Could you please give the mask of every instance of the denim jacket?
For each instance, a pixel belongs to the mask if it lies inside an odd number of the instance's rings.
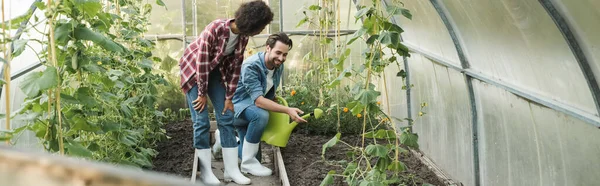
[[[273,87],[265,96],[264,92],[266,91],[268,70],[264,60],[265,52],[260,52],[255,54],[244,60],[241,70],[241,77],[239,78],[238,85],[233,97],[232,101],[234,105],[235,115],[236,119],[248,106],[255,104],[255,101],[260,95],[268,99],[273,99],[275,95],[275,91],[278,87],[284,67],[283,63],[274,71],[273,78]]]

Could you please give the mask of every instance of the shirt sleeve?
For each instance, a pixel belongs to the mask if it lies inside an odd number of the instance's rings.
[[[259,80],[260,67],[249,62],[246,66],[246,64],[242,66],[242,71],[241,78],[243,83],[242,83],[248,95],[250,95],[251,99],[254,101],[261,96],[264,95],[263,88],[260,81]]]
[[[206,96],[208,84],[209,75],[210,71],[210,65],[211,61],[210,54],[214,46],[212,45],[216,44],[215,39],[215,34],[216,35],[213,22],[211,25],[207,26],[205,30],[201,34],[198,40],[198,44],[199,46],[198,50],[196,63],[197,69],[196,68],[197,75],[198,93],[199,97],[202,96]]]

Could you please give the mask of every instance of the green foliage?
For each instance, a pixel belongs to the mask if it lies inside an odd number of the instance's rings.
[[[140,0],[120,0],[118,7],[123,11],[118,11],[116,6],[108,6],[97,0],[64,0],[50,5],[41,2],[35,3],[39,8],[47,10],[46,16],[54,22],[56,60],[51,60],[50,50],[41,51],[38,55],[42,57],[48,57],[48,61],[43,61],[46,69],[42,72],[33,72],[26,76],[20,86],[21,90],[27,94],[27,98],[19,114],[29,116],[29,122],[23,129],[31,131],[41,140],[43,146],[47,151],[56,152],[104,161],[141,167],[150,167],[152,158],[158,153],[153,149],[158,141],[166,139],[165,130],[161,128],[166,119],[183,119],[181,113],[186,110],[175,113],[171,111],[166,115],[154,107],[159,99],[157,87],[170,85],[162,76],[156,73],[152,66],[161,60],[151,56],[155,46],[153,42],[142,37],[146,31],[151,6]],[[18,55],[29,40],[15,42],[17,47],[14,54]],[[43,41],[44,48],[51,48],[50,42]],[[21,132],[16,131],[0,133],[6,135]]]
[[[304,61],[309,61],[310,70],[304,74],[300,73],[291,75],[284,92],[292,93],[286,97],[290,106],[301,108],[306,111],[315,107],[326,108],[328,115],[316,121],[309,120],[305,127],[313,132],[330,133],[335,128],[337,135],[323,146],[322,155],[325,159],[326,149],[338,144],[345,144],[351,149],[348,153],[350,160],[338,162],[346,170],[341,174],[329,173],[320,185],[327,185],[332,184],[334,175],[344,177],[347,184],[352,186],[385,185],[402,184],[403,180],[399,177],[399,173],[405,170],[406,166],[399,160],[399,154],[409,152],[400,145],[418,149],[418,135],[412,132],[412,120],[397,120],[392,122],[389,116],[382,111],[380,100],[382,87],[377,88],[373,82],[374,77],[382,77],[385,70],[391,65],[398,67],[397,76],[405,78],[407,74],[400,67],[398,58],[410,57],[408,48],[401,43],[400,39],[403,29],[389,21],[391,16],[400,14],[412,20],[412,15],[409,10],[396,6],[383,7],[380,1],[373,0],[369,6],[359,6],[355,16],[355,21],[362,21],[361,28],[348,38],[344,45],[331,45],[333,40],[339,41],[340,37],[334,39],[319,35],[317,49],[311,51],[304,57]],[[328,0],[322,0],[316,5],[309,6],[303,13],[305,17],[299,22],[298,26],[306,25],[310,28],[316,29],[325,34],[331,29],[335,29],[336,20],[332,20],[335,11],[328,7],[335,7],[334,1]],[[360,52],[363,59],[358,63],[345,64],[347,58],[352,52],[348,46],[359,41],[366,49]],[[349,131],[354,134],[358,133],[363,137],[362,142],[359,146],[353,146],[340,140],[340,134]],[[400,130],[395,126],[400,122],[406,122],[410,126]],[[422,116],[425,112],[420,112],[418,116]],[[395,5],[403,4],[395,1]]]

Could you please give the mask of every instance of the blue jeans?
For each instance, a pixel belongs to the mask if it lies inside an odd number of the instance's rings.
[[[233,125],[234,117],[234,112],[228,110],[223,116],[221,112],[223,110],[225,98],[226,90],[221,80],[221,75],[219,70],[216,68],[210,72],[207,90],[207,95],[211,102],[215,110],[215,114],[219,131],[220,131],[220,138],[222,147],[227,148],[237,147],[237,143],[235,139],[235,133]],[[196,85],[186,93],[187,102],[191,112],[191,117],[193,124],[194,131],[193,142],[193,147],[197,149],[206,149],[210,148],[210,137],[209,135],[210,125],[208,113],[208,102],[205,106],[204,110],[201,112],[194,110],[192,101],[196,100],[198,97],[198,86]]]
[[[239,153],[241,154],[243,146],[244,139],[251,143],[259,143],[264,130],[268,122],[269,118],[269,112],[265,110],[254,105],[250,105],[240,114],[239,118],[235,118],[234,125],[238,133],[238,137],[240,138],[240,143],[238,147],[239,149]]]

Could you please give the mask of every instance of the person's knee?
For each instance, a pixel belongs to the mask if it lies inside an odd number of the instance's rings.
[[[233,126],[234,124],[234,116],[233,112],[228,111],[224,113],[226,114],[220,115],[219,116],[217,120],[220,125]],[[219,114],[221,113],[216,113]]]
[[[257,124],[262,125],[266,125],[269,119],[269,112],[265,110],[262,110],[262,109],[258,112],[257,113]]]

